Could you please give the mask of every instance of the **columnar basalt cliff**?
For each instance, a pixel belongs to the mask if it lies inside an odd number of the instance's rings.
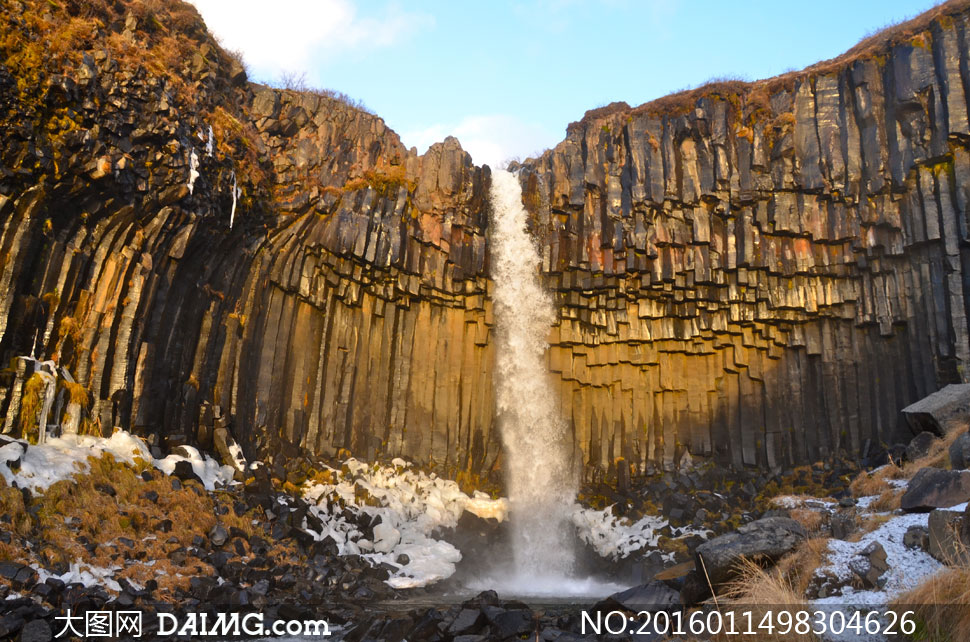
[[[83,417],[79,429],[107,431],[116,425],[173,443],[188,440],[210,445],[213,427],[228,426],[249,452],[266,458],[347,450],[365,459],[392,455],[475,474],[495,469],[501,452],[493,426],[491,327],[487,242],[489,169],[476,167],[453,138],[420,155],[406,148],[381,119],[327,92],[296,92],[248,83],[242,68],[211,39],[193,8],[178,2],[8,2],[0,11],[5,31],[0,47],[0,161],[0,358],[12,367],[0,378],[0,409],[6,431],[34,430],[38,393],[26,355],[57,361],[78,383],[64,381],[50,422]],[[560,319],[551,332],[550,369],[561,378],[562,407],[590,471],[605,470],[619,458],[638,467],[675,464],[685,451],[736,465],[786,467],[835,453],[865,454],[900,437],[899,408],[938,387],[967,377],[966,277],[970,154],[967,3],[950,3],[833,61],[771,81],[717,84],[635,108],[613,104],[570,126],[564,143],[520,166],[525,200],[542,246],[545,281],[557,294]]]
[[[742,465],[785,467],[842,452],[864,455],[908,432],[899,422],[899,409],[946,383],[966,380],[970,350],[967,321],[968,209],[970,166],[967,107],[968,13],[953,2],[830,61],[801,72],[757,83],[723,82],[634,108],[614,103],[571,125],[565,142],[524,167],[527,206],[534,212],[545,252],[543,267],[559,296],[562,318],[551,339],[550,369],[561,374],[562,403],[591,462],[606,466],[612,461],[675,463],[684,451]]]

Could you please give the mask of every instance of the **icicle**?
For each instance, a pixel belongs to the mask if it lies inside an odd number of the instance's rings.
[[[214,144],[214,135],[212,125],[208,125],[208,137],[206,149],[209,157],[213,156]]]
[[[199,163],[199,159],[194,149],[192,149],[189,158],[189,176],[187,184],[190,194],[192,194],[194,189],[194,184],[199,175],[198,169]]]
[[[230,218],[230,223],[229,228],[232,229],[234,221],[234,216],[236,208],[237,200],[238,195],[239,197],[239,191],[237,188],[236,176],[234,170],[231,174],[231,184],[232,202]]]
[[[36,329],[35,332],[30,355],[30,359],[35,360],[36,358],[36,351],[37,335],[38,333]]]

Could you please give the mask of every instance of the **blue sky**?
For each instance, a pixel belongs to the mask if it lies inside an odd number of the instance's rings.
[[[533,2],[500,1],[288,0],[193,0],[212,30],[229,49],[241,49],[254,79],[273,82],[284,73],[305,73],[309,85],[338,90],[360,100],[419,151],[450,134],[456,135],[477,163],[495,164],[512,157],[524,158],[554,145],[564,137],[566,124],[580,118],[585,111],[620,99],[634,105],[718,77],[765,78],[836,56],[881,27],[915,15],[937,4],[930,0],[816,0],[812,2],[664,0],[537,0]]]

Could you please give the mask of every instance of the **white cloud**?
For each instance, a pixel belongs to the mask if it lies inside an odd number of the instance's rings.
[[[242,51],[247,62],[256,74],[265,77],[274,77],[283,72],[309,72],[313,58],[331,56],[336,52],[363,48],[372,49],[386,47],[399,42],[417,30],[433,24],[432,16],[403,10],[397,3],[388,4],[379,18],[358,16],[357,7],[351,0],[276,0],[270,3],[263,0],[190,0],[200,12],[208,27],[228,49]]]
[[[457,137],[463,148],[470,153],[475,163],[498,167],[507,160],[518,158],[522,159],[536,155],[545,149],[555,145],[563,137],[562,133],[553,132],[544,126],[528,122],[508,114],[466,116],[456,124],[436,124],[424,129],[401,133],[401,138],[406,146],[416,146],[421,154],[433,143],[441,141],[449,134]]]

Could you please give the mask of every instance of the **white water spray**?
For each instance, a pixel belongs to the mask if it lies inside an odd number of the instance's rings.
[[[547,368],[545,355],[550,327],[555,321],[556,313],[551,296],[541,286],[537,269],[540,260],[538,252],[527,230],[527,214],[521,200],[521,189],[518,179],[508,171],[493,171],[491,188],[492,214],[490,234],[496,343],[495,381],[499,424],[504,447],[506,476],[510,501],[510,522],[513,540],[513,563],[510,571],[502,573],[500,584],[522,595],[548,593],[563,589],[563,581],[569,577],[575,561],[574,528],[571,519],[577,488],[572,453],[572,442],[555,402],[557,396]]]

